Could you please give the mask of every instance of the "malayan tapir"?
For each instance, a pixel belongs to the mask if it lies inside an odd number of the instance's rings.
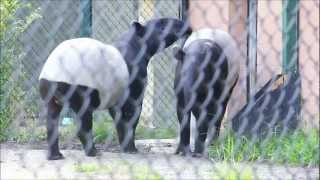
[[[159,18],[148,21],[143,25],[137,22],[133,22],[127,31],[121,34],[114,44],[106,44],[91,38],[78,38],[64,41],[53,50],[46,61],[39,76],[39,89],[41,97],[45,103],[47,111],[47,121],[46,125],[47,129],[48,155],[47,157],[50,161],[64,158],[59,149],[58,132],[59,116],[63,106],[68,105],[76,114],[76,120],[78,125],[77,134],[83,146],[87,156],[95,156],[97,152],[93,142],[92,125],[92,115],[95,110],[100,109],[108,109],[115,122],[120,145],[120,150],[123,152],[132,153],[137,152],[134,141],[135,137],[135,131],[141,111],[145,87],[146,87],[147,67],[150,58],[158,52],[162,51],[179,39],[187,35],[190,35],[192,31],[188,24],[180,20],[172,18]]]
[[[235,40],[226,32],[220,29],[202,28],[192,33],[185,42],[182,48],[177,48],[175,54],[177,61],[174,87],[177,98],[177,114],[180,125],[180,140],[175,153],[183,155],[191,154],[194,156],[201,156],[206,155],[206,147],[211,141],[219,135],[221,123],[230,97],[239,75],[239,52]],[[195,147],[194,152],[191,152],[190,145],[190,119],[191,113],[195,116],[197,133],[195,139]]]

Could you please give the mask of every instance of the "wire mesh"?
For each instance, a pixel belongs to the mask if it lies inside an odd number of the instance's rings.
[[[319,0],[269,0],[227,0],[223,1],[215,0],[77,0],[1,0],[1,68],[0,72],[1,92],[0,116],[1,124],[1,179],[59,179],[63,178],[80,179],[319,179]],[[90,39],[79,39],[84,24],[91,29]],[[91,9],[91,17],[84,21],[81,2]],[[54,79],[38,78],[47,65],[46,74],[58,72]],[[295,40],[290,33],[290,28],[298,34]],[[213,35],[202,33],[205,28]],[[158,18],[173,18],[160,22]],[[58,81],[66,77],[68,82]],[[101,58],[111,60],[100,62]]]

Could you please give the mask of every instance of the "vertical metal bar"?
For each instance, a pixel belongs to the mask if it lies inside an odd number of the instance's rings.
[[[139,21],[139,0],[133,0],[133,5],[134,13],[133,11],[134,19],[137,21]]]
[[[248,38],[248,46],[247,51],[248,55],[247,60],[248,74],[247,81],[250,83],[247,83],[248,95],[249,100],[252,96],[253,97],[256,92],[257,62],[257,0],[249,0],[248,7],[248,31],[249,31],[247,36]]]
[[[196,136],[198,132],[197,131],[196,119],[192,112],[191,114],[190,121],[190,142],[191,150],[194,150],[195,146],[195,142]],[[189,0],[180,0],[179,7],[179,18],[183,21],[187,22],[188,20],[188,16],[189,16],[188,12],[189,8]],[[184,44],[188,37],[186,37],[181,40],[181,48],[183,48]],[[181,126],[180,128],[182,128]]]
[[[147,68],[148,75],[147,79],[148,83],[145,94],[149,94],[146,96],[144,101],[149,103],[143,103],[142,112],[141,111],[142,122],[141,124],[146,127],[151,128],[155,128],[155,124],[154,126],[153,121],[155,118],[155,113],[156,113],[154,108],[156,100],[155,98],[156,94],[155,83],[155,62],[150,61]],[[149,20],[154,17],[155,13],[155,8],[156,0],[141,0],[139,4],[139,23],[143,23]]]
[[[187,20],[188,16],[189,2],[189,0],[180,0],[179,9],[179,18],[182,20]]]
[[[90,37],[92,33],[92,0],[80,0],[80,34],[79,32],[80,37]],[[62,125],[68,125],[72,123],[72,112],[71,110],[67,110],[63,116],[62,121]]]
[[[298,97],[293,103],[291,102],[290,108],[293,108],[294,112],[293,116],[290,120],[287,125],[288,127],[293,126],[291,127],[296,127],[299,122],[301,113],[301,81],[299,71],[299,66],[298,61],[299,53],[299,0],[283,0],[282,23],[282,39],[283,44],[282,55],[282,72],[285,76],[284,77],[284,81],[287,81],[288,87],[285,93],[293,94],[299,92]]]
[[[80,27],[80,37],[90,37],[92,34],[92,0],[80,0],[80,9],[81,11],[80,16],[81,20]]]
[[[153,10],[154,10],[153,14],[154,18],[160,18],[161,16],[160,8],[161,10],[160,4],[160,0],[157,0],[155,1],[153,7],[154,5]]]
[[[180,0],[179,7],[179,18],[185,22],[187,23],[188,21],[188,17],[189,13],[188,15],[189,5],[189,0]],[[181,42],[181,46],[183,46],[188,37],[186,37],[182,39]]]
[[[282,68],[283,74],[287,74],[291,72],[293,73],[297,73],[298,69],[298,52],[299,24],[299,0],[284,0],[283,3],[282,19],[283,27],[282,35],[283,37]]]

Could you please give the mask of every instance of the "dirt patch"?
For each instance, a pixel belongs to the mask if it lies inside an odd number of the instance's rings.
[[[151,139],[153,140],[137,140],[135,141],[136,145],[139,150],[139,152],[146,153],[168,152],[168,153],[172,152],[173,154],[176,144],[176,140],[172,139],[167,139],[155,140]],[[13,150],[18,149],[39,150],[46,150],[48,146],[46,141],[34,141],[36,142],[23,143],[9,142],[1,143],[1,148],[4,149],[9,149]],[[96,148],[100,151],[106,152],[119,153],[120,151],[119,145],[115,143],[107,143],[105,144],[95,144]],[[60,149],[63,150],[83,150],[82,145],[78,142],[79,143],[72,141],[74,142],[61,142],[60,145]]]

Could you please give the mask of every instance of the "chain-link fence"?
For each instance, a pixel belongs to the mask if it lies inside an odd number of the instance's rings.
[[[49,178],[96,179],[319,179],[319,0],[110,0],[1,0],[1,68],[0,72],[1,88],[0,118],[1,122],[1,179],[45,179]]]

